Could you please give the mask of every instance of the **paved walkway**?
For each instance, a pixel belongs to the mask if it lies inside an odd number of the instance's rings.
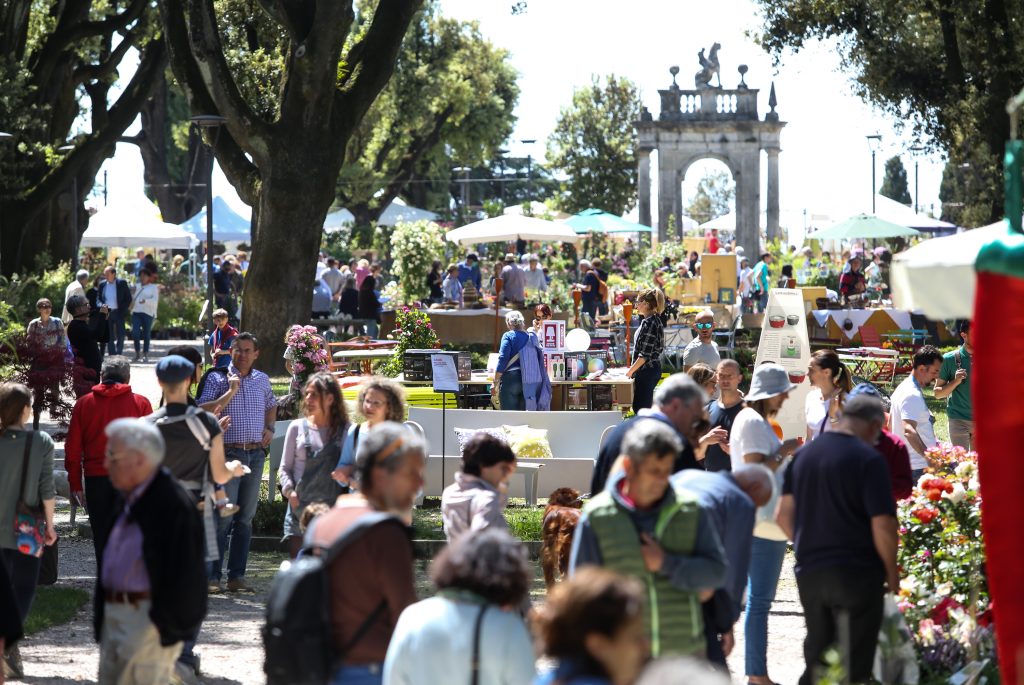
[[[258,590],[255,595],[216,595],[210,597],[208,618],[204,624],[197,651],[202,655],[203,682],[212,685],[253,685],[264,682],[262,644],[259,631],[263,621],[264,601],[278,559],[271,555],[254,555],[250,565],[250,580]],[[72,621],[31,637],[23,643],[26,678],[22,682],[38,685],[58,685],[94,682],[98,668],[98,647],[93,640],[92,607],[89,602]],[[792,567],[793,560],[790,554],[786,560],[776,600],[773,606],[769,626],[769,674],[776,683],[795,684],[803,670],[802,645],[805,630]],[[95,563],[91,541],[74,537],[63,537],[60,550],[60,584],[78,587],[92,591],[95,581]],[[149,364],[133,364],[131,383],[135,391],[148,397],[155,407],[159,403],[160,393],[154,371],[154,362],[179,341],[153,341]],[[735,682],[744,684],[742,615],[736,629],[736,647],[728,662]],[[65,536],[70,532],[69,514],[66,501],[58,499],[58,533]],[[44,417],[43,429],[55,429]],[[63,443],[58,443],[59,456],[63,457]],[[420,576],[426,571],[421,563]]]

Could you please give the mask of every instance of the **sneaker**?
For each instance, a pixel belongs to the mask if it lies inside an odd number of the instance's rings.
[[[133,362],[131,363],[140,363],[141,359],[140,355],[136,354],[133,358]]]
[[[148,364],[150,360],[149,361],[148,355],[144,355],[142,359],[142,362]]]
[[[20,653],[19,646],[16,644],[4,650],[4,666],[5,672],[12,679],[20,679],[24,676],[22,659]]]
[[[245,582],[244,578],[236,578],[228,581],[227,586],[227,591],[232,593],[237,592],[253,593],[256,591]]]
[[[198,685],[198,680],[191,666],[177,660],[174,666],[170,682],[171,685]]]
[[[208,581],[208,594],[219,594],[223,591],[221,585],[219,581]]]
[[[235,504],[230,503],[226,504],[219,508],[221,518],[227,518],[235,515],[240,510],[239,506]]]

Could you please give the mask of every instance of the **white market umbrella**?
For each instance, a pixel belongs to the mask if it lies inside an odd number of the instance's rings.
[[[251,221],[236,212],[231,208],[223,197],[219,195],[213,198],[213,235],[214,241],[223,242],[234,241],[249,242],[251,237],[250,232]],[[207,233],[206,226],[206,218],[207,208],[205,204],[200,212],[179,226],[194,235],[202,241],[206,240]]]
[[[80,243],[81,247],[120,247],[124,248],[137,247],[150,247],[162,249],[191,249],[198,241],[190,233],[173,224],[166,223],[161,220],[158,207],[143,196],[121,201],[103,208],[90,218],[88,229],[84,233]]]
[[[393,226],[399,223],[409,223],[422,220],[434,221],[440,218],[438,214],[419,208],[408,206],[396,198],[385,210],[376,223],[383,226]],[[326,216],[324,224],[324,232],[333,233],[353,224],[355,220],[353,214],[347,209],[342,208],[331,212]]]
[[[885,196],[876,193],[875,202],[876,210],[874,214],[878,217],[896,224],[927,232],[951,231],[956,230],[957,225],[917,213],[912,208]]]
[[[445,236],[448,241],[460,244],[472,244],[492,242],[507,242],[516,240],[562,242],[576,243],[580,238],[573,229],[564,223],[548,221],[529,217],[512,215],[503,216],[482,220],[448,231]]]
[[[966,231],[950,236],[926,240],[903,252],[894,255],[890,275],[890,285],[895,303],[899,308],[909,310],[921,309],[928,318],[936,320],[966,318],[972,318],[976,286],[975,263],[982,246],[1007,233],[1006,223],[1001,221],[985,227]]]

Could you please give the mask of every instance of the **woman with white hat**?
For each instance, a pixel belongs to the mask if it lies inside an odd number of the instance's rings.
[[[761,463],[776,472],[776,487],[771,501],[758,509],[749,568],[745,625],[745,669],[749,685],[773,685],[767,673],[767,655],[768,616],[775,594],[787,545],[785,535],[774,521],[774,512],[786,459],[799,447],[800,441],[794,438],[783,443],[768,420],[777,413],[796,385],[790,382],[787,371],[778,364],[766,363],[755,368],[750,390],[745,399],[745,408],[736,416],[730,432],[730,452],[733,471],[744,464]]]

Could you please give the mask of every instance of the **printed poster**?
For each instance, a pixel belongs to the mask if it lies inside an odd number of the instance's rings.
[[[777,363],[787,370],[791,382],[799,385],[790,394],[776,418],[783,430],[785,439],[806,437],[805,402],[811,387],[807,375],[810,352],[803,293],[800,289],[771,288],[756,356],[755,367],[765,362]]]

